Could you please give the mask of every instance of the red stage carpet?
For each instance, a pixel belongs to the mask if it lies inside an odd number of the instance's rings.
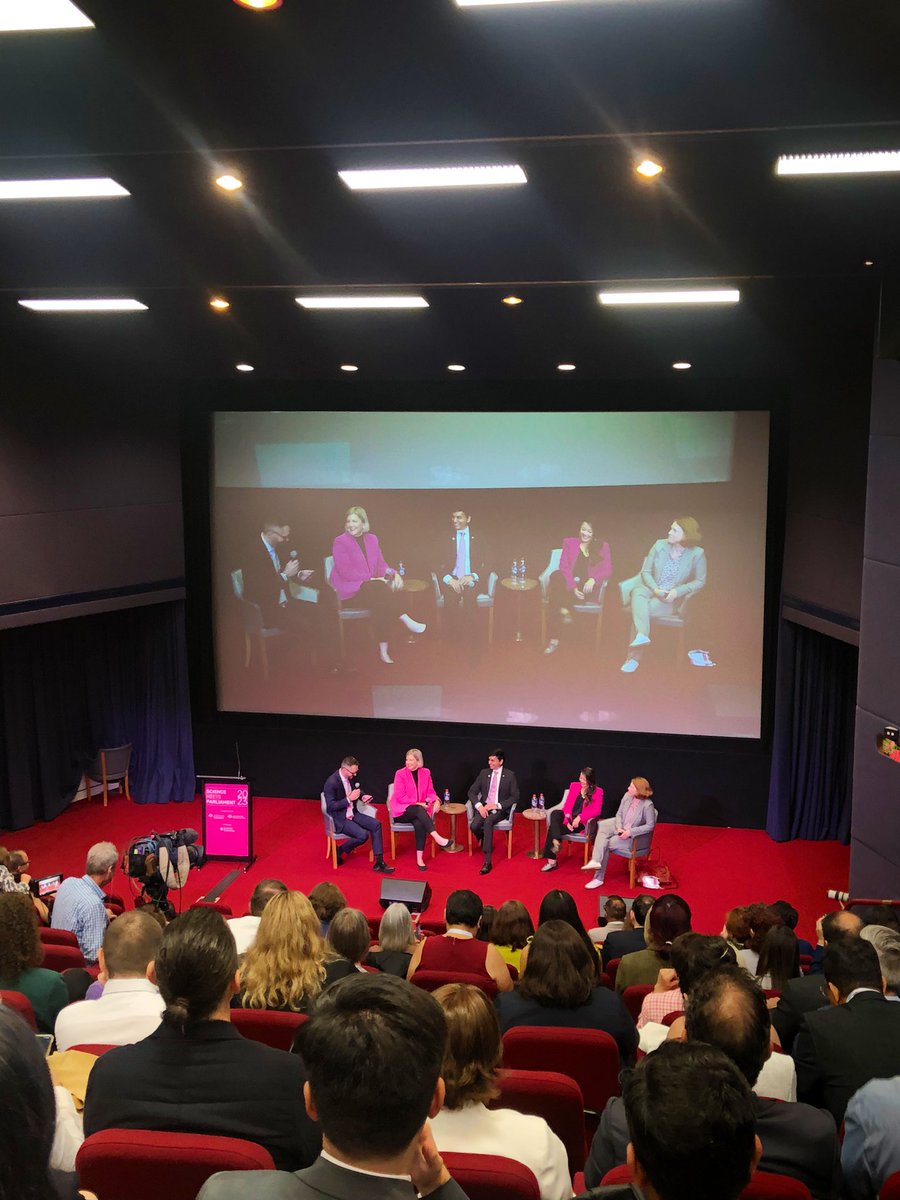
[[[789,899],[800,911],[799,934],[813,940],[815,918],[837,905],[825,899],[826,888],[847,888],[850,848],[835,842],[773,842],[763,831],[660,824],[653,843],[678,883],[677,891],[692,907],[694,928],[701,932],[719,933],[726,909],[736,904]],[[258,860],[227,889],[222,898],[238,916],[245,911],[254,883],[265,877],[281,878],[287,885],[307,891],[323,878],[337,882],[350,902],[369,915],[377,915],[381,878],[372,872],[364,849],[336,872],[325,858],[325,842],[319,802],[257,797],[254,812],[254,848]],[[507,898],[520,898],[536,917],[541,898],[551,887],[572,891],[586,926],[595,924],[598,893],[585,891],[581,846],[562,854],[556,872],[541,874],[540,863],[525,856],[534,844],[532,824],[517,820],[511,860],[506,859],[504,838],[499,838],[492,874],[480,877],[481,855],[427,853],[428,874],[417,872],[411,835],[399,835],[395,878],[426,879],[434,890],[429,915],[439,916],[448,893],[459,886],[477,890],[486,903],[498,905]],[[132,837],[189,825],[199,829],[200,805],[140,806],[117,796],[105,811],[98,800],[76,803],[52,823],[35,825],[30,829],[0,836],[6,847],[28,849],[34,874],[83,873],[86,848],[94,841],[112,839],[121,851]],[[210,890],[235,865],[217,861],[191,873],[183,894],[185,905]],[[603,891],[629,895],[626,860],[612,857]],[[110,890],[123,896],[130,908],[131,882],[120,872]],[[458,833],[464,838],[466,826],[460,818]],[[446,829],[448,817],[439,817],[439,828]],[[178,908],[179,894],[171,893]]]

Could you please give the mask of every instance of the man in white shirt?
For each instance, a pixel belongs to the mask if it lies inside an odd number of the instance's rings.
[[[589,938],[596,944],[602,944],[610,933],[626,930],[627,907],[623,898],[617,895],[611,895],[605,900],[602,915],[605,919],[605,925],[589,929]]]
[[[103,996],[96,1000],[85,1000],[68,1006],[60,1012],[55,1025],[56,1049],[63,1051],[80,1044],[126,1045],[139,1041],[153,1033],[159,1025],[164,1005],[157,987],[148,980],[162,939],[162,930],[158,922],[142,909],[124,912],[108,926],[99,955],[100,978],[104,985]]]
[[[264,879],[256,885],[250,899],[250,914],[241,917],[228,919],[226,923],[234,936],[238,954],[243,955],[254,942],[262,914],[270,899],[280,892],[286,892],[288,889],[282,881],[275,879]]]
[[[471,649],[476,649],[476,630],[472,623],[477,607],[477,596],[487,592],[489,572],[489,554],[483,537],[471,528],[471,515],[460,508],[451,514],[452,532],[443,550],[438,576],[441,581],[444,604],[443,624],[448,635],[463,637],[469,644]]]

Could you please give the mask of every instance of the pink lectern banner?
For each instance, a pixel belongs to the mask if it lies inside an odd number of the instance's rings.
[[[204,782],[203,789],[205,845],[207,856],[238,859],[250,856],[250,817],[249,790],[246,782]]]

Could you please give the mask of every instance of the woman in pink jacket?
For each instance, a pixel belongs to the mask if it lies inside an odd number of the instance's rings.
[[[434,788],[430,771],[425,767],[422,752],[414,748],[407,751],[404,768],[396,772],[389,804],[390,814],[393,820],[413,824],[418,868],[422,872],[426,871],[424,852],[427,836],[431,837],[443,850],[455,845],[450,839],[442,837],[434,828],[433,813],[440,805],[440,800]]]
[[[601,594],[604,582],[609,579],[612,569],[608,543],[595,537],[595,523],[590,519],[581,523],[578,537],[564,538],[558,569],[550,576],[547,614],[549,639],[544,654],[551,654],[558,648],[562,624],[572,622],[569,607],[572,603],[596,602]]]
[[[603,790],[596,786],[594,769],[586,766],[580,773],[578,782],[571,782],[563,806],[555,808],[549,813],[548,830],[543,853],[546,861],[540,870],[546,872],[557,868],[557,855],[564,833],[585,833],[589,823],[600,817],[603,801]]]
[[[397,618],[412,632],[419,634],[425,631],[426,625],[411,618],[402,608],[403,600],[399,594],[403,588],[403,577],[385,562],[377,536],[371,533],[366,509],[354,505],[347,511],[344,532],[335,539],[332,547],[333,567],[329,582],[342,602],[356,596],[360,606],[370,609],[382,662],[389,665],[393,662],[388,651],[388,638],[391,622]]]

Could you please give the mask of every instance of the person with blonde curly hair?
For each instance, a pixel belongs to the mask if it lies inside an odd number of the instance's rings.
[[[44,955],[30,895],[17,892],[0,893],[0,989],[21,992],[31,1002],[39,1028],[42,1032],[53,1033],[56,1017],[69,1001],[67,987],[59,974],[41,967]]]
[[[300,891],[287,891],[274,895],[263,910],[255,941],[246,954],[241,970],[241,990],[232,1006],[305,1013],[322,989],[325,979],[326,947],[320,932],[320,921],[307,896]]]

